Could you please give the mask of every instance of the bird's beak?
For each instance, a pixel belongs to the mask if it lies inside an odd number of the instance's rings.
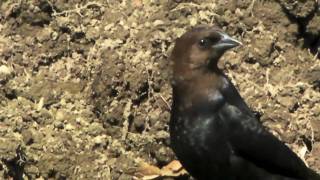
[[[232,48],[243,44],[239,41],[235,39],[224,33],[220,32],[221,38],[221,40],[212,47],[215,48],[215,49],[225,51]]]

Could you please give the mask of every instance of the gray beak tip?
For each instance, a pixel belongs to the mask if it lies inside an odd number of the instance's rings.
[[[237,46],[242,46],[243,44],[239,41],[235,39],[224,33],[220,32],[221,38],[221,39],[215,47],[220,48],[224,50],[227,50],[233,48]]]

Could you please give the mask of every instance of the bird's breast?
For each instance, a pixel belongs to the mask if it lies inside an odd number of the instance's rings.
[[[172,141],[178,148],[189,149],[193,149],[197,153],[202,153],[205,151],[210,151],[211,148],[221,143],[225,143],[227,137],[226,132],[226,128],[222,121],[214,114],[210,115],[205,113],[201,115],[201,112],[186,112],[182,113],[172,114],[172,118],[170,122],[170,136]]]

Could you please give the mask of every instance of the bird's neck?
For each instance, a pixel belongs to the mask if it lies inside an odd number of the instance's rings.
[[[176,103],[181,103],[183,104],[187,102],[190,103],[196,103],[199,101],[205,101],[210,93],[214,93],[215,91],[219,90],[222,84],[221,80],[224,79],[220,77],[224,75],[219,71],[200,71],[202,72],[191,71],[194,73],[187,75],[183,74],[179,75],[180,74],[175,74],[174,79],[172,83],[174,96],[174,101],[176,101]]]

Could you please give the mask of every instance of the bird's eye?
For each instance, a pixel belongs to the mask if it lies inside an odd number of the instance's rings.
[[[205,48],[211,45],[211,43],[210,39],[204,38],[205,39],[201,39],[199,42],[199,46],[203,48]]]

